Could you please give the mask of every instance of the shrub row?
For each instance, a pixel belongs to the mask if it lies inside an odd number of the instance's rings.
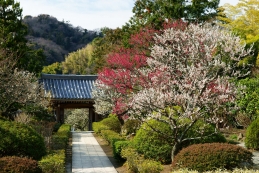
[[[65,150],[69,139],[70,131],[70,125],[66,124],[62,124],[58,130],[53,136],[52,143],[52,149],[49,154],[42,158],[43,159],[39,161],[39,164],[41,168],[43,173],[65,173]]]
[[[24,158],[16,156],[8,156],[0,158],[0,167],[1,173],[41,173],[41,170],[36,160],[33,160],[28,158]]]
[[[109,127],[105,125],[100,122],[93,122],[92,125],[93,130],[96,134],[100,134],[102,130],[109,130]]]
[[[208,143],[204,144],[195,144],[181,150],[175,157],[172,163],[172,166],[177,169],[182,168],[187,168],[192,170],[196,170],[201,172],[203,171],[216,170],[220,168],[223,169],[231,170],[235,168],[239,168],[248,167],[253,164],[252,159],[252,153],[242,147],[236,145],[224,143]]]
[[[136,150],[130,147],[125,148],[127,149],[123,149],[121,153],[123,158],[124,158],[127,160],[126,163],[128,170],[133,171],[131,172],[148,173],[160,173],[163,169],[163,167],[160,162],[155,161],[150,159],[144,159],[144,157],[138,154]]]
[[[126,140],[125,139],[124,137],[123,137],[118,133],[112,130],[103,130],[101,131],[101,135],[107,142],[108,140],[108,142],[112,147],[116,141]]]
[[[66,124],[62,124],[58,130],[52,137],[52,144],[51,148],[54,150],[56,150],[65,149],[68,141],[69,139],[70,131],[70,127],[71,129],[70,125]]]
[[[44,157],[39,161],[39,165],[41,168],[43,173],[65,173],[65,150],[55,150],[53,151]]]
[[[112,147],[113,151],[113,155],[116,160],[120,161],[124,161],[126,159],[122,158],[121,153],[122,150],[127,148],[131,143],[130,141],[125,140],[123,141],[118,141],[114,142],[114,145]]]

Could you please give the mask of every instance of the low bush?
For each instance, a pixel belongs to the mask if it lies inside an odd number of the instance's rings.
[[[65,167],[65,150],[54,150],[56,151],[51,151],[53,152],[44,157],[39,161],[39,165],[42,170],[43,173],[64,173],[66,172]]]
[[[187,168],[191,170],[196,170],[200,172],[204,171],[215,170],[220,169],[218,168],[230,170],[236,168],[241,168],[252,165],[252,153],[249,151],[239,146],[225,143],[207,143],[205,144],[195,144],[181,150],[175,157],[172,163],[172,166],[177,169],[182,168]]]
[[[224,170],[220,169],[213,171],[207,171],[202,173],[259,173],[259,170],[242,169],[235,169],[231,171],[232,170]],[[178,169],[180,170],[175,170],[170,173],[198,173],[200,172],[196,171],[185,169]]]
[[[68,141],[69,139],[70,131],[70,127],[71,129],[70,125],[66,124],[62,124],[58,130],[52,137],[52,143],[51,147],[54,151],[55,150],[65,149]]]
[[[128,119],[130,120],[126,120],[121,129],[121,131],[123,135],[127,135],[136,134],[136,131],[140,128],[141,124],[141,121],[134,119]]]
[[[0,167],[1,173],[41,173],[41,170],[36,160],[28,159],[30,158],[25,158],[14,156],[8,156],[0,158]]]
[[[248,127],[246,131],[245,145],[247,148],[254,149],[259,149],[259,118],[258,118],[252,122]]]
[[[112,130],[102,130],[101,133],[102,137],[107,141],[108,141],[111,146],[113,146],[114,142],[122,140],[125,140],[125,138],[123,137],[118,133]]]
[[[150,120],[146,123],[142,124],[140,128],[137,132],[135,137],[133,139],[133,144],[139,153],[144,154],[145,158],[149,159],[153,159],[157,161],[159,161],[163,163],[167,163],[171,162],[171,153],[173,140],[162,135],[152,130],[151,126],[156,128],[156,130],[160,131],[164,134],[167,134],[168,136],[172,136],[172,132],[168,124],[163,123],[155,120]]]
[[[144,157],[138,154],[136,150],[130,147],[127,148],[122,150],[121,154],[123,158],[124,158],[128,161],[126,161],[126,165],[128,169],[129,170],[136,173],[160,173],[163,169],[163,167],[160,162],[155,161],[150,159],[144,159]]]
[[[109,130],[112,130],[118,133],[120,133],[121,129],[121,125],[119,119],[117,118],[119,117],[113,114],[110,114],[109,116],[101,121],[101,123],[109,128]]]
[[[102,130],[109,130],[109,127],[106,125],[102,124],[102,122],[93,122],[92,125],[93,130],[96,134],[100,134]]]
[[[20,123],[0,120],[0,157],[7,156],[27,156],[32,158],[36,160],[38,160],[43,156],[46,154],[46,148],[45,146],[43,137],[30,127]]]
[[[124,161],[124,160],[121,155],[121,151],[130,145],[130,141],[118,141],[114,142],[114,143],[112,147],[113,151],[113,155],[116,160],[120,161]]]

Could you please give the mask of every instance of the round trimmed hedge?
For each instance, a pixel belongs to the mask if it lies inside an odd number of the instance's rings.
[[[136,148],[139,153],[144,154],[145,158],[151,159],[155,159],[156,161],[160,161],[163,163],[167,163],[171,162],[171,153],[173,140],[171,138],[167,138],[158,133],[154,131],[153,131],[151,127],[155,127],[157,131],[161,131],[163,134],[167,134],[168,136],[172,136],[172,132],[169,125],[165,123],[154,120],[150,120],[146,123],[142,124],[140,128],[137,132],[135,137],[134,137],[132,143],[133,141],[134,148]]]
[[[24,156],[30,157],[36,160],[40,160],[39,159],[46,154],[46,148],[45,146],[43,137],[30,127],[20,123],[9,121],[0,120],[0,157],[7,156],[21,156],[26,157]]]
[[[249,151],[242,147],[236,145],[224,143],[206,143],[204,144],[195,144],[185,148],[180,151],[175,157],[172,163],[172,166],[177,169],[186,168],[191,170],[195,170],[200,172],[221,169],[226,169],[231,170],[235,168],[242,168],[251,166],[253,164],[252,159],[253,154]]]

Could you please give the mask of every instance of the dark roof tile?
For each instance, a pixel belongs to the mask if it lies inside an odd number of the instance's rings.
[[[96,79],[97,79],[97,75],[60,75],[46,74],[42,74],[41,77],[40,82],[42,83],[45,90],[45,94],[46,94],[51,91],[51,98],[54,99],[75,100],[87,100],[92,99],[92,97],[91,93],[94,86],[93,85]]]

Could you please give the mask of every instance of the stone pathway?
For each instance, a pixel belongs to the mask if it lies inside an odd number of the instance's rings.
[[[92,132],[72,132],[72,173],[117,173],[116,169],[114,167],[110,161],[93,135]]]
[[[253,151],[253,161],[254,165],[253,168],[255,169],[259,169],[259,151]],[[245,144],[246,143],[242,142],[238,144],[240,146],[246,148],[245,145]]]

